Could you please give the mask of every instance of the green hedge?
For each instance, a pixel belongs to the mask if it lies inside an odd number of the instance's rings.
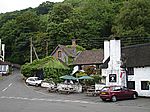
[[[53,57],[47,57],[45,58],[33,61],[33,63],[28,63],[24,64],[21,68],[21,72],[25,77],[29,77],[34,76],[35,72],[42,69],[44,72],[44,78],[52,78],[54,82],[59,82],[62,80],[58,77],[65,75],[67,75],[71,73],[71,69],[66,66],[65,66],[59,61]]]

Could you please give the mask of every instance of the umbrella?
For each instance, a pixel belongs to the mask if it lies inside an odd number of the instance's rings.
[[[88,76],[83,76],[79,78],[77,79],[94,79],[92,77]]]
[[[60,78],[68,80],[76,80],[78,79],[70,75],[63,75],[65,76],[61,76]]]

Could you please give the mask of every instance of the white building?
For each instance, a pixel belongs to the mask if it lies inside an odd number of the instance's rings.
[[[0,60],[0,75],[7,75],[9,73],[9,69],[10,63],[6,62],[4,62]]]
[[[104,67],[102,70],[102,76],[105,77],[104,80],[107,86],[108,85],[117,85],[128,86],[128,88],[134,89],[138,92],[139,96],[146,96],[150,97],[150,88],[149,84],[150,80],[150,42],[149,44],[135,45],[122,48],[121,49],[120,40],[111,40],[109,41],[105,41],[104,44]]]
[[[0,41],[0,75],[5,75],[9,73],[9,69],[10,63],[4,61],[5,53],[5,44],[1,44],[1,38]]]

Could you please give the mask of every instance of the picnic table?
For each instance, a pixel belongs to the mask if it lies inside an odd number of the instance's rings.
[[[57,92],[58,90],[56,86],[52,87],[51,87],[47,89],[49,92]]]
[[[75,92],[75,89],[73,88],[61,88],[63,89],[59,89],[58,92],[64,94],[62,93],[66,94],[69,94]]]
[[[86,95],[89,96],[98,96],[100,92],[99,90],[91,89],[87,89]]]
[[[100,92],[100,90],[96,90],[95,86],[94,85],[90,86],[88,89],[87,87],[86,95],[89,96],[98,96]]]

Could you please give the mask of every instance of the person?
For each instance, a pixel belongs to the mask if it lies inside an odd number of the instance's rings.
[[[65,79],[64,84],[68,84],[68,81],[66,80]]]
[[[72,80],[70,80],[70,84],[74,84]]]

